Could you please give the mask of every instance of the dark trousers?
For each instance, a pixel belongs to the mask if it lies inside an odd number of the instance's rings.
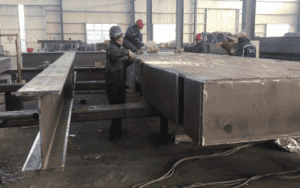
[[[122,86],[114,87],[107,86],[107,94],[108,100],[110,105],[123,104],[127,103],[126,102],[126,94],[125,85]],[[122,118],[113,118],[112,121],[110,129],[110,138],[113,139],[117,138],[121,138],[122,132]]]

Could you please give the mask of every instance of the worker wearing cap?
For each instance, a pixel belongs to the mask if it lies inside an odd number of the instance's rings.
[[[111,41],[106,50],[106,63],[105,78],[107,89],[107,94],[108,100],[110,105],[119,104],[126,104],[126,97],[125,82],[127,77],[126,73],[126,69],[136,60],[135,54],[130,50],[125,49],[121,47],[123,43],[123,34],[121,28],[118,26],[111,27],[109,32]],[[117,138],[121,138],[122,134],[122,123],[121,125],[122,119],[120,118],[114,118],[111,125],[110,130],[110,139],[114,140]]]
[[[188,52],[199,53],[207,53],[207,49],[205,43],[204,41],[203,43],[203,35],[199,34],[197,34],[195,39],[196,41],[196,45],[192,46],[184,46],[184,51]]]
[[[256,57],[256,48],[250,41],[247,37],[247,33],[243,31],[242,31],[240,32],[239,32],[236,39],[232,37],[228,37],[229,39],[235,41],[233,42],[237,42],[237,47],[235,48],[226,40],[224,40],[221,44],[222,48],[226,50],[229,55],[232,55],[246,57]]]
[[[143,27],[143,23],[141,19],[137,20],[136,24],[132,26],[130,26],[127,30],[125,34],[124,41],[124,45],[123,43],[124,48],[129,49],[133,52],[135,52],[138,54],[142,54],[142,53],[141,49],[145,46],[142,42],[143,36],[140,31]]]

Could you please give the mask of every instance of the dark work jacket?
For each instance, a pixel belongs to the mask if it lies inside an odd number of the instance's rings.
[[[126,81],[127,77],[127,69],[133,62],[133,61],[129,59],[129,51],[120,46],[119,44],[112,42],[106,49],[106,63],[105,78],[106,84],[108,88],[112,88],[124,85]]]
[[[184,51],[188,52],[199,53],[207,53],[207,48],[205,42],[200,42],[202,43],[199,43],[193,46],[184,46]]]
[[[248,38],[247,37],[243,37],[239,39],[238,42],[237,52],[237,56],[242,56],[243,54],[243,47],[249,44],[252,44]]]
[[[133,25],[128,28],[125,34],[123,46],[125,47],[123,48],[129,49],[134,52],[136,52],[137,49],[141,49],[144,46],[142,42],[143,38],[143,36],[139,30],[137,29],[136,25]]]

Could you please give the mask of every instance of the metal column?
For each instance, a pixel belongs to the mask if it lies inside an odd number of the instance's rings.
[[[176,0],[176,47],[177,49],[182,48],[183,48],[183,26],[184,6],[184,0]]]
[[[191,38],[194,39],[195,38],[197,30],[197,0],[194,0],[194,36]],[[196,44],[196,41],[193,42]]]
[[[135,5],[134,7],[135,0],[130,0],[130,24],[133,25],[135,24]]]
[[[64,40],[64,36],[63,21],[63,5],[62,7],[63,0],[60,0],[60,15],[61,29],[61,40]]]
[[[243,30],[248,34],[248,38],[251,40],[254,40],[255,32],[255,23],[256,5],[256,0],[243,0],[243,6],[242,23],[242,30]]]
[[[149,41],[153,41],[153,30],[152,15],[152,0],[147,0],[147,22],[146,20],[147,24],[147,40]]]
[[[296,32],[300,32],[300,1],[298,1],[298,19],[297,23]]]

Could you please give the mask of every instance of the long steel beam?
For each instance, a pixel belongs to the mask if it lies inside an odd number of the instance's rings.
[[[39,110],[39,119],[40,131],[37,137],[31,153],[29,155],[22,170],[33,170],[38,168],[47,169],[51,168],[58,169],[63,169],[65,160],[66,150],[66,146],[72,109],[75,81],[74,64],[75,52],[67,52],[42,72],[23,87],[15,93],[18,96],[38,96]],[[37,156],[37,160],[33,158]]]

